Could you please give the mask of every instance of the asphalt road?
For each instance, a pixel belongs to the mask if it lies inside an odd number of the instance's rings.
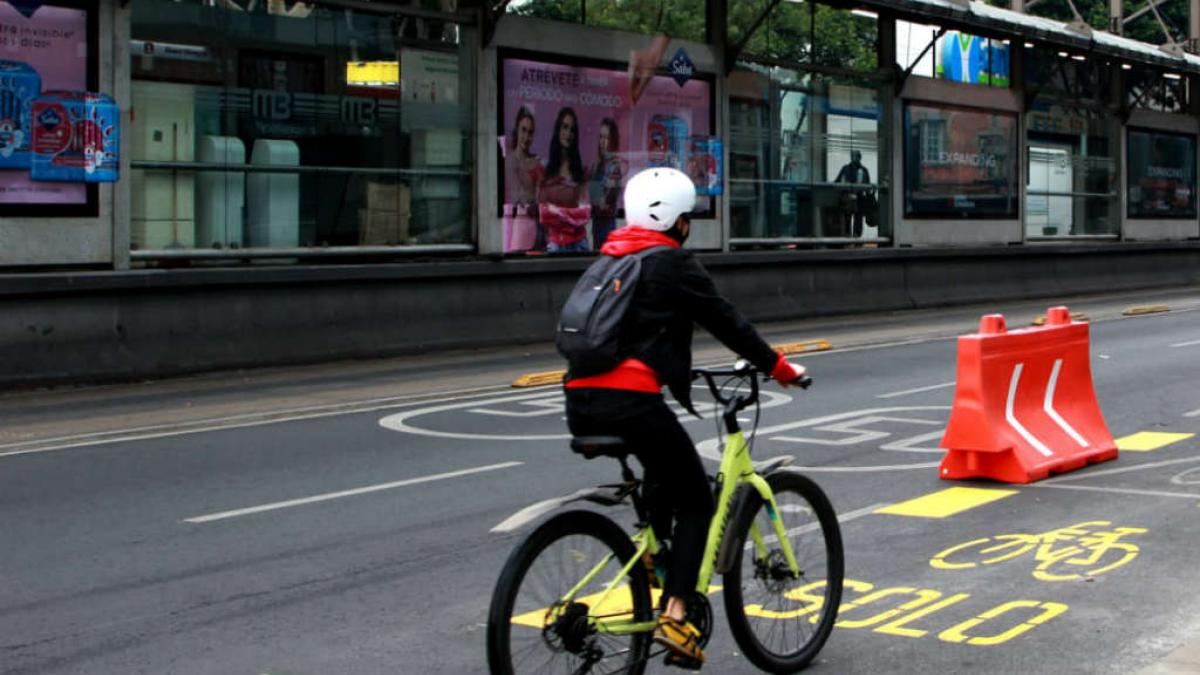
[[[490,593],[502,563],[522,533],[498,536],[488,529],[524,505],[615,478],[612,461],[584,462],[569,452],[557,388],[511,390],[504,383],[523,367],[553,365],[544,348],[378,364],[344,364],[319,371],[228,376],[74,391],[28,392],[0,402],[0,673],[484,673],[483,629]],[[954,395],[956,334],[970,330],[978,309],[768,327],[776,341],[817,337],[826,328],[852,347],[802,358],[818,381],[809,393],[768,387],[755,456],[790,454],[824,487],[843,519],[848,581],[841,623],[809,673],[1001,672],[1132,673],[1200,636],[1200,435],[1200,311],[1200,293],[1176,293],[1172,313],[1117,319],[1124,298],[1095,303],[1090,359],[1098,397],[1113,438],[1154,431],[1165,445],[1027,486],[938,479],[939,441]],[[1045,557],[1073,544],[1081,547],[1060,566],[1068,580],[1039,580],[1037,552],[994,564],[940,570],[930,562],[952,546],[1008,533],[1040,534],[1082,523],[1087,534],[1041,538]],[[952,486],[986,490],[989,501],[944,517],[879,513]],[[717,625],[705,673],[756,673],[739,655],[715,598]],[[704,453],[715,456],[713,420],[686,423]],[[1034,304],[1010,313],[1010,325],[1027,322]],[[705,359],[725,358],[706,346]]]

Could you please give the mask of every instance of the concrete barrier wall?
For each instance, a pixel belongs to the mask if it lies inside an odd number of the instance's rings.
[[[583,259],[436,262],[378,265],[0,275],[0,386],[151,378],[208,370],[384,356],[444,349],[550,341],[560,305],[588,261]],[[918,308],[1200,283],[1200,244],[1103,244],[961,250],[896,249],[892,250],[747,252],[700,256],[723,290],[753,321],[782,320],[838,314]]]

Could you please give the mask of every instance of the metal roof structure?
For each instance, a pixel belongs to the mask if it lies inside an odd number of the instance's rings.
[[[989,5],[977,0],[858,0],[857,6],[918,23],[940,23],[948,27],[988,36],[1040,42],[1085,55],[1095,55],[1123,62],[1167,68],[1182,74],[1200,74],[1200,56],[1119,36],[1085,27]]]

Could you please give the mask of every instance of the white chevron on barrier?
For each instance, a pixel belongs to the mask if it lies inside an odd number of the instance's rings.
[[[1007,422],[1028,442],[1042,455],[1048,457],[1053,456],[1053,452],[1016,419],[1014,412],[1014,402],[1024,364],[1019,362],[1014,368],[1007,397],[1005,414]],[[1089,447],[1088,441],[1071,426],[1053,407],[1053,401],[1061,368],[1063,363],[1063,359],[1055,359],[1043,403],[1043,409],[1052,420],[1066,433],[1082,447]]]
[[[1044,410],[1052,420],[1078,443],[1083,448],[1089,447],[1088,441],[1071,426],[1053,407],[1053,400],[1059,374],[1063,361],[1061,358],[1055,360],[1044,401]]]
[[[1045,444],[1026,429],[1016,418],[1014,414],[1014,401],[1024,364],[1019,362],[1015,367],[1011,379],[1006,405],[1005,417],[1009,424],[1031,445],[1041,454],[1046,457],[1052,457],[1053,453]]]

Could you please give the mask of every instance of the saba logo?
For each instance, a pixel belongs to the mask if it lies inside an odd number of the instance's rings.
[[[37,120],[39,124],[46,128],[53,129],[63,122],[62,118],[54,109],[50,108],[40,112]]]
[[[683,48],[680,48],[669,63],[669,71],[672,77],[681,88],[695,75],[695,68],[694,64]]]

